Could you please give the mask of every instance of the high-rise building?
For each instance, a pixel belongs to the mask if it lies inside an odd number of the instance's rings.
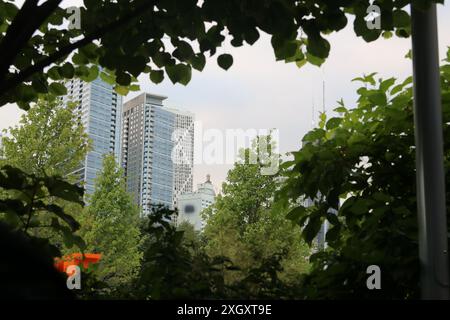
[[[175,131],[173,138],[175,145],[172,154],[174,168],[173,185],[173,206],[177,208],[177,202],[180,195],[194,191],[193,190],[193,173],[194,151],[194,115],[190,112],[172,109],[170,109],[175,115]]]
[[[196,192],[192,192],[181,194],[178,199],[178,213],[177,224],[180,224],[184,222],[187,222],[193,225],[195,230],[199,231],[203,229],[204,225],[204,222],[200,213],[206,208],[214,203],[216,194],[213,186],[210,180],[210,175],[207,175],[207,179],[205,183],[198,184]]]
[[[94,181],[97,175],[102,170],[102,164],[103,156],[109,153],[114,154],[118,162],[120,158],[120,145],[122,106],[122,97],[114,91],[112,86],[98,78],[94,81],[89,83],[83,81],[79,79],[72,79],[66,82],[67,94],[63,99],[64,103],[73,102],[77,104],[77,110],[80,114],[80,119],[88,135],[92,142],[91,149],[88,153],[84,161],[76,172],[80,177],[80,181],[84,181],[84,184],[87,194],[92,194],[94,190]]]
[[[160,204],[173,208],[180,191],[185,192],[192,190],[193,144],[194,135],[193,126],[193,114],[175,109],[163,106],[163,101],[168,97],[146,93],[142,93],[124,104],[122,131],[122,165],[125,171],[127,190],[133,195],[135,202],[141,207],[143,215],[151,212],[151,205]]]

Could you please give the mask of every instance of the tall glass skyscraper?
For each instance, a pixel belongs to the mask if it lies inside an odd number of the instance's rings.
[[[102,160],[103,156],[109,153],[114,154],[118,163],[120,158],[121,141],[122,97],[115,92],[112,86],[99,79],[89,83],[76,79],[66,82],[67,94],[62,100],[66,103],[70,101],[77,103],[77,110],[81,115],[81,121],[92,143],[91,148],[86,157],[84,162],[76,172],[84,183],[87,194],[92,194],[94,190],[94,180],[102,168]]]
[[[176,179],[182,174],[180,167],[173,162],[173,151],[179,149],[180,142],[175,138],[176,134],[188,120],[180,121],[180,117],[189,117],[192,124],[192,147],[190,151],[193,152],[193,114],[162,106],[163,102],[167,97],[147,93],[143,93],[124,104],[122,132],[122,165],[125,171],[128,192],[132,194],[136,203],[141,207],[143,215],[150,213],[152,204],[161,204],[173,208],[178,192],[176,188],[180,179]],[[184,188],[191,191],[193,182],[192,178],[193,153],[189,158],[192,162],[184,169],[183,174],[187,177]]]

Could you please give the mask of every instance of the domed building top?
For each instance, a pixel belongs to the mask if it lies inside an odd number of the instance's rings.
[[[197,185],[197,192],[202,193],[209,194],[213,196],[217,195],[216,194],[212,183],[210,179],[210,175],[208,173],[206,177],[206,182]]]

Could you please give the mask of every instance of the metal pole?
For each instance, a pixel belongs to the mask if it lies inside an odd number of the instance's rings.
[[[414,107],[416,154],[417,195],[419,231],[419,251],[421,267],[421,283],[422,299],[450,299],[449,284],[449,274],[445,186],[443,151],[443,137],[442,114],[437,29],[436,4],[432,3],[429,9],[422,11],[411,5],[413,73],[414,83]]]

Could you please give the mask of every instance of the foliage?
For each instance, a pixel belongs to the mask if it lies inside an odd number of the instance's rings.
[[[224,270],[224,277],[227,285],[234,288],[235,294],[240,298],[285,298],[290,296],[289,286],[296,287],[300,275],[308,270],[308,262],[309,250],[300,237],[300,228],[289,221],[281,214],[272,209],[273,197],[279,185],[279,175],[262,175],[263,165],[260,160],[261,153],[259,148],[262,141],[271,137],[260,137],[253,142],[252,148],[241,150],[241,158],[228,173],[227,179],[222,188],[224,192],[216,198],[216,202],[204,211],[206,222],[204,233],[207,253],[213,257],[217,255],[228,257],[238,270]],[[249,159],[256,159],[255,163],[251,163]]]
[[[84,0],[84,6],[80,8],[80,29],[65,27],[72,14],[59,6],[63,0],[48,0],[44,2],[26,1],[20,9],[11,1],[0,1],[0,50],[2,57],[0,64],[0,105],[7,103],[17,103],[21,108],[28,109],[29,103],[36,100],[39,94],[50,93],[60,95],[65,93],[65,88],[58,81],[75,77],[88,81],[94,80],[100,74],[103,79],[115,84],[116,91],[124,95],[130,90],[137,90],[137,77],[142,73],[149,74],[150,79],[156,83],[161,82],[166,74],[173,83],[187,84],[191,78],[192,68],[200,71],[204,68],[207,52],[211,57],[228,39],[233,46],[240,47],[245,42],[251,45],[258,40],[261,31],[270,35],[276,58],[302,66],[307,62],[320,65],[329,54],[330,46],[324,35],[343,29],[347,24],[349,15],[354,16],[354,32],[366,41],[376,40],[384,31],[387,38],[394,31],[399,37],[407,37],[410,33],[410,21],[408,12],[403,9],[411,3],[422,9],[433,1],[443,3],[443,0],[378,0],[374,2],[381,7],[381,30],[368,30],[365,19],[370,0],[310,0],[306,1],[282,0],[228,0],[207,0],[200,2],[193,0],[135,0],[131,2],[127,0],[112,1]],[[222,68],[229,69],[234,59],[226,53],[218,56],[217,61]],[[99,72],[97,65],[102,66],[104,71]]]
[[[347,109],[342,101],[335,110],[340,116],[327,119],[324,114],[319,127],[311,131],[303,138],[303,147],[293,154],[293,160],[284,164],[285,184],[277,195],[277,204],[291,208],[287,216],[301,226],[305,240],[311,242],[325,219],[332,225],[326,235],[330,249],[314,256],[312,273],[305,279],[305,296],[309,298],[417,298],[419,294],[418,282],[419,276],[417,213],[415,174],[415,152],[412,90],[410,78],[398,84],[394,78],[375,81],[375,73],[354,80],[364,83],[358,90],[359,98],[355,109]],[[447,176],[447,193],[449,189],[450,111],[450,49],[446,62],[441,68],[444,117],[445,165]],[[366,268],[373,264],[380,266],[382,273],[382,290],[366,290]],[[305,198],[314,199],[314,204],[309,208],[298,204]],[[330,207],[338,210],[337,216],[327,213]]]
[[[223,266],[226,259],[220,257],[210,259],[199,246],[199,240],[193,229],[185,224],[180,231],[171,221],[175,212],[163,206],[153,206],[151,214],[144,218],[143,234],[147,237],[143,247],[144,255],[138,279],[128,294],[133,298],[146,299],[208,299],[225,297],[225,289],[219,266]],[[190,234],[189,238],[185,237],[186,233]]]
[[[88,138],[81,123],[77,119],[75,105],[71,104],[66,106],[57,98],[51,95],[46,95],[21,118],[20,125],[9,129],[3,139],[2,162],[20,169],[28,173],[44,176],[59,175],[70,181],[74,182],[79,178],[70,175],[79,168],[88,150]]]
[[[138,225],[139,210],[132,200],[130,195],[126,192],[123,171],[116,163],[113,155],[106,155],[103,160],[103,167],[96,179],[93,193],[88,204],[80,217],[81,228],[79,233],[86,242],[86,251],[92,253],[101,253],[102,257],[98,267],[94,272],[100,281],[104,282],[112,288],[128,283],[135,277],[142,255],[139,250],[140,236]]]
[[[71,173],[79,167],[86,154],[88,146],[88,139],[81,125],[74,116],[75,110],[74,105],[64,106],[59,99],[51,95],[46,95],[21,118],[20,125],[9,129],[3,140],[3,147],[0,162],[9,173],[7,176],[14,180],[14,173],[19,175],[17,179],[24,179],[29,186],[15,191],[11,190],[2,192],[2,198],[6,200],[11,204],[18,204],[27,201],[29,206],[25,205],[24,210],[30,210],[28,215],[19,210],[20,206],[5,208],[8,212],[9,221],[18,228],[33,236],[50,240],[52,244],[63,250],[62,242],[71,248],[74,243],[82,245],[82,240],[69,234],[77,230],[78,225],[72,217],[73,213],[82,209],[83,202],[78,198],[82,193],[78,188],[67,184],[67,182],[75,182],[77,177]],[[77,190],[73,196],[67,195],[71,200],[67,202],[64,198],[48,192],[48,188],[39,185],[39,178],[48,179],[58,188],[58,179],[62,179],[61,185],[70,190]],[[51,212],[57,212],[57,216]]]
[[[36,246],[47,252],[54,257],[61,256],[60,250],[61,248],[49,243],[48,239],[35,236],[34,230],[42,228],[50,228],[61,234],[64,240],[65,245],[70,248],[75,244],[83,250],[84,244],[81,238],[73,233],[80,228],[79,223],[70,215],[65,212],[64,208],[57,204],[52,203],[50,204],[45,200],[49,197],[52,197],[73,203],[82,204],[83,189],[64,181],[60,176],[42,177],[25,173],[16,168],[6,165],[0,168],[0,189],[2,192],[2,196],[0,200],[0,219],[8,224],[13,230],[26,235],[33,240]]]

